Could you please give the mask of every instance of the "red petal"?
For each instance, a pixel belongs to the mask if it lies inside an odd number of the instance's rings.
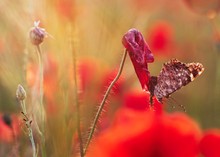
[[[194,157],[198,156],[198,145],[200,138],[201,133],[199,128],[195,122],[194,122],[184,114],[172,114],[168,115],[164,114],[155,114],[155,112],[138,112],[133,110],[123,109],[117,113],[116,118],[112,126],[95,139],[94,143],[91,146],[88,153],[88,157],[138,157]]]
[[[151,63],[154,61],[154,57],[142,35],[139,31],[133,28],[134,29],[130,29],[124,36],[123,35],[122,42],[124,46],[127,50],[129,54],[131,60],[133,64],[134,68],[142,87],[142,89],[147,90],[149,89],[147,89],[149,82],[150,74],[149,72],[147,63]]]
[[[202,154],[206,157],[220,157],[220,130],[216,130],[218,129],[214,130],[210,130],[206,132],[202,139],[200,143],[200,149]]]

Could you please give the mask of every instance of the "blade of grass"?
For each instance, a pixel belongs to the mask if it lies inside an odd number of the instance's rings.
[[[76,124],[78,137],[79,141],[80,153],[80,157],[84,157],[83,147],[82,132],[81,134],[80,124],[81,120],[80,115],[80,108],[78,98],[78,93],[77,78],[76,62],[76,53],[74,49],[73,48],[73,41],[71,38],[70,46],[72,53],[73,67],[73,71],[74,87],[75,87],[74,90],[75,103],[76,107]]]

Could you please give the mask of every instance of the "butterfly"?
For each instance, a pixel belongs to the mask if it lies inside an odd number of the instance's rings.
[[[149,86],[150,98],[150,102],[152,105],[153,101],[152,99],[154,95],[158,101],[162,103],[162,98],[167,98],[173,93],[194,80],[197,76],[201,75],[204,70],[203,64],[199,63],[183,63],[176,59],[172,59],[168,62],[164,64],[158,76],[152,76],[150,77]]]

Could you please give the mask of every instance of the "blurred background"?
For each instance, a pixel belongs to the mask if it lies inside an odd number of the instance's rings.
[[[38,61],[36,49],[30,42],[28,38],[28,33],[34,22],[40,20],[40,25],[53,37],[46,38],[41,46],[44,58],[44,73],[45,105],[47,117],[48,142],[54,143],[48,147],[48,151],[55,156],[65,155],[63,150],[70,150],[72,141],[75,137],[74,111],[74,82],[73,61],[76,56],[77,72],[77,78],[82,120],[82,130],[87,132],[92,118],[103,95],[110,82],[116,74],[123,53],[122,36],[131,28],[136,28],[142,32],[154,55],[156,61],[148,66],[152,75],[158,75],[164,63],[172,58],[176,58],[183,62],[201,62],[205,68],[205,72],[193,82],[171,95],[177,103],[185,106],[188,115],[197,121],[202,128],[220,127],[220,17],[218,13],[220,6],[220,0],[178,0],[174,1],[166,0],[77,0],[47,0],[29,1],[19,0],[15,1],[0,0],[0,102],[0,112],[2,116],[7,115],[11,116],[13,124],[20,128],[22,123],[14,123],[13,117],[19,117],[20,107],[16,101],[15,92],[19,83],[25,87],[27,94],[27,107],[31,115],[35,113],[33,99],[33,87],[38,79]],[[142,90],[129,58],[127,58],[121,78],[110,96],[102,121],[102,128],[106,127],[117,109],[123,105],[130,92],[137,97],[141,97]],[[166,111],[173,112],[181,109],[171,109],[168,104]],[[5,137],[3,129],[0,128],[0,134]],[[23,142],[21,147],[27,147],[28,143]],[[26,150],[22,154],[29,154]],[[9,135],[6,141],[10,141]]]

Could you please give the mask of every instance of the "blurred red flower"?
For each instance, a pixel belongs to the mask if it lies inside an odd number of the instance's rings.
[[[114,85],[112,89],[112,94],[117,97],[119,97],[121,98],[120,95],[121,97],[124,91],[124,87],[125,81],[122,74],[121,76],[120,76],[120,77]],[[114,79],[116,76],[118,72],[118,70],[108,70],[105,75],[103,79],[103,82],[102,87],[104,87],[104,90],[103,88],[102,92],[106,90],[106,89]]]
[[[112,71],[106,68],[106,65],[101,64],[101,63],[94,59],[89,58],[85,58],[79,60],[77,64],[77,77],[78,89],[80,92],[79,98],[81,102],[87,104],[93,104],[98,105],[103,97],[103,94],[109,85],[116,75],[117,71]],[[56,105],[58,101],[57,98],[57,91],[58,86],[57,85],[59,81],[58,74],[58,66],[56,60],[51,55],[47,55],[45,60],[44,67],[44,94],[47,106],[50,112],[55,111],[58,106]],[[27,67],[27,72],[26,77],[28,86],[34,90],[39,90],[39,79],[38,75],[39,75],[38,65],[33,63],[29,63]],[[123,91],[123,83],[124,83],[121,77],[116,83],[113,88],[113,92],[112,96],[119,97]],[[72,88],[74,86],[73,77],[73,68],[71,64],[70,69],[67,80],[69,84]],[[94,107],[93,105],[90,107]],[[72,104],[71,100],[70,101]]]
[[[48,55],[44,63],[44,93],[45,99],[47,102],[47,106],[49,111],[54,111],[56,107],[55,108],[56,100],[56,92],[54,91],[57,91],[58,75],[58,68],[57,63],[53,57],[54,56]],[[27,66],[27,69],[26,78],[28,86],[34,90],[39,90],[39,69],[38,65],[33,63],[29,63]]]
[[[204,156],[205,157],[220,157],[220,130],[216,130],[218,129],[214,130],[210,130],[206,132],[205,133],[200,143],[200,148],[201,152]]]
[[[28,63],[27,65],[26,72],[26,77],[27,83],[29,87],[33,87],[35,84],[37,80],[37,76],[39,72],[38,71],[38,66],[37,65],[32,63]]]
[[[144,39],[142,35],[138,30],[133,28],[134,29],[130,29],[124,36],[123,35],[122,42],[124,46],[128,52],[131,60],[133,64],[134,68],[142,87],[142,89],[147,90],[148,90],[149,79],[150,77],[150,73],[148,70],[148,63],[150,63],[154,62],[154,58],[152,53],[149,48],[149,47]]]
[[[52,57],[54,56],[48,55],[45,63],[44,64],[44,93],[47,98],[53,99],[55,97],[54,95],[54,91],[58,90],[57,89],[58,77],[58,68],[57,61]]]
[[[125,94],[123,98],[123,105],[124,107],[140,111],[145,111],[149,109],[150,104],[149,99],[150,101],[150,94],[146,92],[135,90],[134,91],[130,91],[126,93]],[[164,104],[159,103],[155,98],[153,98],[154,103],[153,105],[154,109],[157,113],[161,113],[162,111],[163,106],[164,108]]]
[[[201,133],[199,128],[195,122],[191,119],[185,115],[180,113],[168,114],[155,114],[155,112],[140,112],[132,110],[124,109],[119,111],[111,127],[109,128],[96,138],[90,147],[88,151],[88,157],[154,157],[195,157],[199,154],[198,144],[200,139]]]
[[[73,20],[75,16],[76,7],[75,4],[75,0],[58,0],[56,6],[57,4],[57,10],[60,15],[64,18],[68,19],[69,20]]]
[[[103,93],[101,93],[102,86],[101,88],[102,82],[105,72],[106,74],[106,69],[104,65],[101,65],[97,60],[90,58],[83,58],[78,61],[77,66],[78,84],[78,88],[80,92],[80,100],[85,104],[89,103],[90,104],[98,104]],[[72,67],[70,73],[70,81],[72,82],[72,86],[74,86],[74,81]]]
[[[154,53],[160,56],[169,56],[170,53],[172,53],[174,46],[174,42],[173,44],[174,39],[173,34],[173,29],[171,25],[168,22],[164,21],[157,21],[149,30],[148,38],[149,40],[149,44],[151,48]]]
[[[18,116],[14,115],[6,115],[0,114],[0,141],[7,142],[11,142],[15,140],[14,138],[20,134],[19,120]]]
[[[79,60],[78,64],[77,65],[77,72],[79,75],[79,87],[82,92],[84,92],[93,85],[94,81],[96,82],[96,81],[98,82],[97,78],[100,74],[100,70],[96,60],[95,62],[95,60],[86,58],[87,59],[83,59]],[[71,69],[71,75],[70,79],[73,80],[72,73],[72,67]]]
[[[88,59],[83,59],[79,60],[77,67],[79,78],[79,87],[82,92],[83,97],[85,97],[88,99],[91,95],[93,100],[96,100],[97,103],[101,100],[105,91],[117,74],[118,70],[111,70],[107,68],[107,66],[101,63],[96,60],[89,58],[91,59],[86,58]],[[121,76],[117,82],[114,85],[112,89],[112,95],[116,96],[116,97],[120,96],[123,92],[123,88],[124,80],[122,76]],[[71,80],[73,79],[72,77]]]

